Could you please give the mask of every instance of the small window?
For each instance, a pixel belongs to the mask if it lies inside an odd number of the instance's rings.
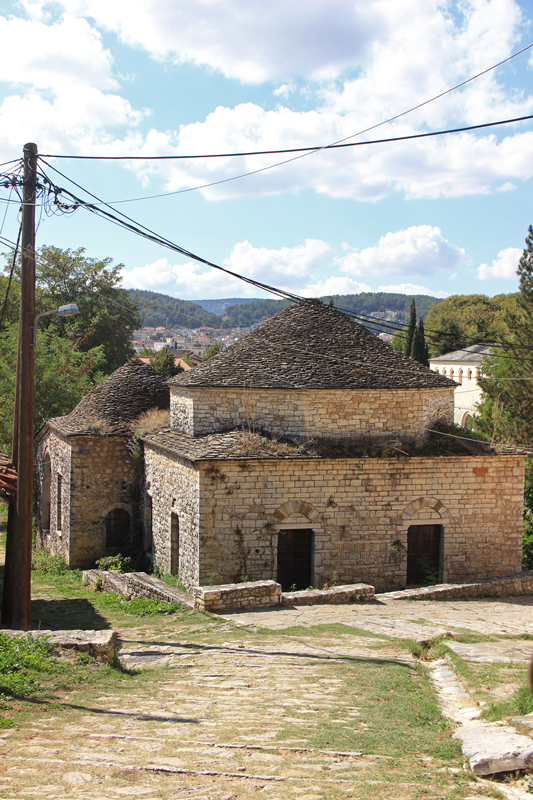
[[[446,368],[443,368],[442,371],[442,373],[445,377],[446,375]]]
[[[467,377],[469,381],[470,380],[472,379],[472,371],[470,368],[467,373]]]
[[[454,375],[454,371],[452,367],[450,370],[449,376],[451,380],[452,378],[453,380]]]
[[[461,369],[459,369],[458,376],[458,383],[461,384],[462,384],[463,374],[463,370]]]
[[[130,524],[131,520],[130,515],[126,510],[119,508],[115,508],[108,513],[105,520],[106,536],[106,548],[119,548],[130,543]]]
[[[58,531],[62,531],[62,476],[59,474],[57,474],[57,484],[56,507],[56,527]]]

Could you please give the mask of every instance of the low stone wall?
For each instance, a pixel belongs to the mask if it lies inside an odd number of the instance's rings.
[[[328,589],[317,590],[319,589],[282,593],[282,604],[286,606],[324,604],[337,604],[348,603],[360,600],[370,600],[374,598],[375,592],[374,586],[361,583],[361,584],[342,585]]]
[[[194,599],[191,595],[152,577],[143,572],[133,573],[123,573],[116,571],[87,570],[83,572],[83,583],[108,592],[114,592],[125,595],[130,599],[140,598],[155,599],[168,603],[178,603],[190,608],[194,608]]]
[[[505,576],[483,579],[462,583],[451,583],[384,593],[375,595],[375,599],[388,599],[434,600],[443,599],[491,596],[526,595],[533,594],[533,570]]]
[[[279,605],[281,601],[281,585],[273,580],[250,582],[212,586],[194,587],[193,592],[196,609],[217,612],[241,609],[260,608]]]
[[[113,630],[61,630],[57,631],[43,630],[26,632],[8,629],[0,631],[3,635],[24,637],[29,636],[35,638],[44,636],[53,647],[63,649],[71,649],[81,652],[86,652],[93,657],[111,664],[117,657],[117,633]]]

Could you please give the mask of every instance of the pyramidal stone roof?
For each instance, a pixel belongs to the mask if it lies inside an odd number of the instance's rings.
[[[400,353],[342,312],[317,300],[306,300],[294,304],[276,315],[260,327],[216,356],[193,369],[174,377],[170,382],[173,386],[240,387],[287,389],[367,389],[432,388],[456,385],[452,381]]]
[[[153,408],[164,409],[169,408],[169,388],[167,380],[149,365],[134,358],[118,369],[89,392],[69,415],[48,420],[49,424],[67,435],[94,434],[108,435],[127,434],[131,433],[131,425],[140,415]]]

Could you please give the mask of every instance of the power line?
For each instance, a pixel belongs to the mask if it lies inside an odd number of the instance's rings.
[[[270,155],[290,153],[309,153],[313,152],[394,142],[431,137],[463,132],[504,125],[533,119],[533,114],[520,117],[451,129],[372,140],[305,147],[230,153],[186,155],[146,156],[85,156],[81,155],[69,156],[54,154],[40,154],[44,158],[52,158],[86,160],[104,160],[108,161],[125,160],[157,161],[162,160],[185,160],[215,158],[245,157],[259,155]]]
[[[19,231],[16,244],[15,245],[15,250],[13,256],[11,268],[9,276],[8,283],[0,317],[0,330],[1,330],[5,313],[6,311],[9,296],[16,260],[19,247],[20,240],[22,232],[22,223],[19,227]]]

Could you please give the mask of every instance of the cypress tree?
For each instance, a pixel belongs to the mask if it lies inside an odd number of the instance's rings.
[[[406,334],[405,351],[404,351],[406,355],[410,355],[414,337],[416,329],[416,307],[414,298],[412,298],[410,306],[410,312],[409,321]]]
[[[410,357],[428,367],[428,348],[425,341],[424,325],[421,318],[416,329],[412,342],[410,354]]]

